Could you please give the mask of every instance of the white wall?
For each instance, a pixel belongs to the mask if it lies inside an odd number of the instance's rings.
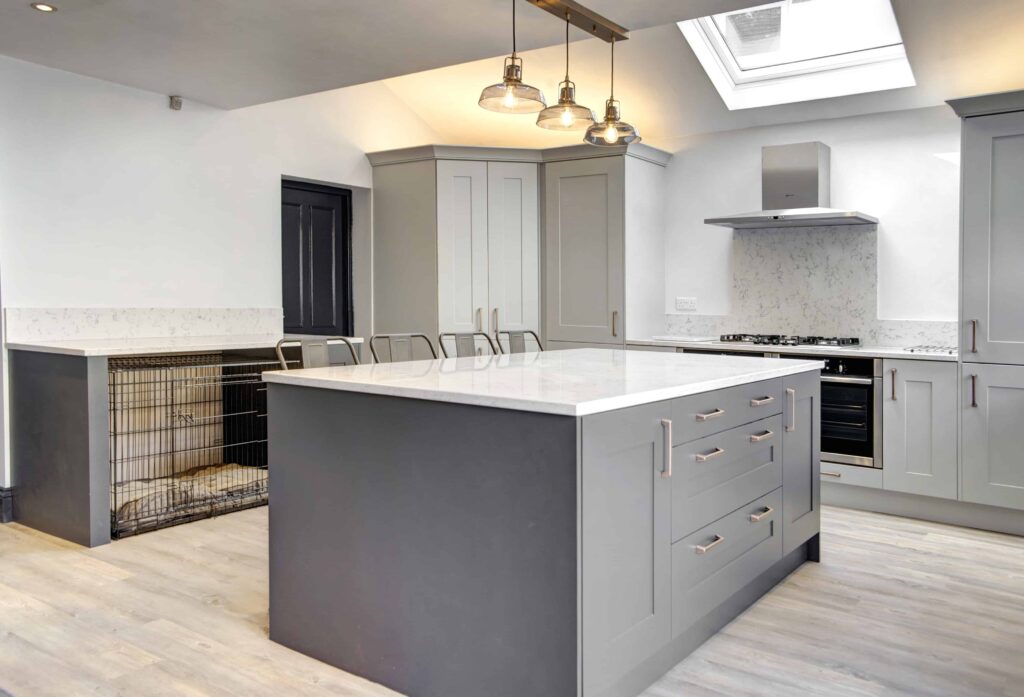
[[[280,183],[283,175],[358,187],[370,187],[371,171],[364,152],[433,142],[437,136],[380,82],[228,112],[186,101],[181,112],[170,111],[165,96],[0,57],[0,198],[0,264],[4,307],[92,307],[263,308],[280,306]],[[7,467],[1,467],[0,487],[9,481]]]
[[[675,140],[669,150],[675,154],[669,165],[665,305],[667,313],[674,313],[675,296],[697,296],[699,315],[729,315],[731,310],[733,234],[729,229],[703,225],[704,218],[761,209],[760,164],[761,146],[819,140],[831,147],[831,199],[833,207],[852,208],[880,218],[877,235],[877,318],[885,320],[957,320],[959,167],[937,155],[959,152],[959,121],[946,106],[913,110],[726,132]]]

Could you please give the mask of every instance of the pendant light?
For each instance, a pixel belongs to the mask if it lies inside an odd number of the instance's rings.
[[[615,39],[613,35],[611,42],[611,88],[610,97],[606,102],[604,120],[589,127],[583,140],[590,144],[598,146],[610,146],[623,145],[640,141],[641,137],[637,129],[632,125],[620,120],[620,110],[619,103],[614,97],[614,49]]]
[[[512,0],[513,38],[513,50],[511,56],[504,58],[504,77],[501,83],[484,88],[478,102],[479,106],[492,111],[504,113],[533,113],[546,108],[546,101],[540,89],[522,83],[522,59],[518,57],[516,50],[515,4],[518,0]]]
[[[596,121],[592,109],[576,104],[575,99],[575,85],[569,78],[569,39],[570,15],[566,12],[566,69],[565,80],[560,83],[558,104],[546,108],[538,114],[537,125],[543,128],[560,131],[582,130],[588,128]]]

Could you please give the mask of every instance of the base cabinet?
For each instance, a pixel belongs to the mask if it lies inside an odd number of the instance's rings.
[[[883,487],[887,490],[956,500],[958,491],[957,440],[957,364],[950,362],[907,360],[885,360],[883,366]]]
[[[788,554],[817,534],[820,529],[820,378],[818,373],[806,373],[785,378],[783,382],[783,500],[782,539],[783,555]]]
[[[971,502],[1024,510],[1024,366],[998,365],[965,363],[962,368],[961,386],[962,470],[962,499]]]

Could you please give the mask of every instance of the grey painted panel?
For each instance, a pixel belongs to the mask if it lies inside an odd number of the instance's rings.
[[[782,379],[778,378],[680,398],[672,400],[673,438],[675,445],[729,429],[782,412]]]
[[[784,406],[783,419],[783,554],[788,554],[820,532],[820,377],[818,373],[803,373],[783,379]]]
[[[564,697],[577,694],[577,432],[574,418],[272,384],[269,388],[270,518],[270,632],[273,640],[354,673],[416,697],[448,697],[478,694],[482,684],[493,697]]]
[[[28,526],[85,546],[96,546],[110,541],[109,436],[106,359],[102,357],[81,357],[14,350],[10,352],[10,379],[12,478],[17,491],[14,507],[15,520]]]
[[[688,443],[673,447],[672,508],[672,539],[675,541],[720,517],[726,511],[730,511],[782,485],[782,415],[772,417]],[[708,455],[719,451],[723,453],[700,463],[697,459],[698,455]],[[757,442],[752,442],[751,437],[762,438]]]
[[[582,462],[581,503],[582,508],[583,694],[596,695],[661,649],[670,639],[671,622],[670,555],[670,480],[660,475],[665,466],[664,435],[661,420],[668,417],[668,402],[664,402],[584,417],[582,429]]]
[[[673,637],[681,635],[711,608],[716,607],[782,558],[782,535],[781,526],[782,492],[780,488],[723,517],[719,520],[675,543],[672,547],[672,563],[673,609],[672,629]],[[716,545],[699,554],[699,546]],[[751,516],[764,516],[757,520],[751,520]]]
[[[886,360],[884,366],[883,405],[883,481],[885,489],[952,499],[956,499],[958,490],[957,427],[957,365],[952,363],[926,361]]]
[[[1024,509],[1024,429],[1021,424],[1024,413],[1024,366],[964,364],[962,377],[961,422],[963,443],[962,456],[962,471],[963,499],[976,503]]]

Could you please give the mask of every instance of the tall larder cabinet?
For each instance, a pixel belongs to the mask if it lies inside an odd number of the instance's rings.
[[[1024,266],[1024,91],[955,100],[948,102],[962,119],[961,188],[961,327],[960,350],[962,361],[960,383],[961,433],[961,499],[977,503],[1024,509],[1024,389],[1024,285],[1019,277]]]

